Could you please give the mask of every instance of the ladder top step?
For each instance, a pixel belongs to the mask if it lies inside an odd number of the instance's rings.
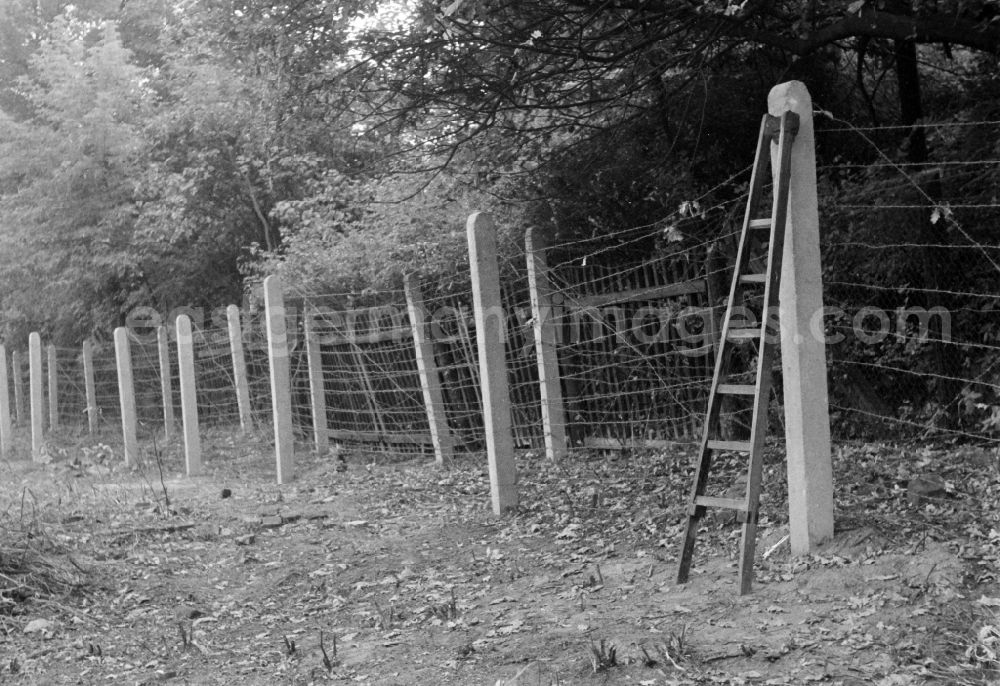
[[[727,338],[731,340],[740,340],[757,339],[761,337],[761,332],[759,328],[730,328],[727,333]]]
[[[757,387],[751,384],[720,384],[716,387],[718,393],[733,395],[754,395],[756,391]]]
[[[765,218],[761,218],[753,219],[749,220],[748,225],[749,229],[770,229],[772,224],[772,219],[769,217]]]
[[[743,452],[750,453],[752,449],[752,445],[750,442],[742,441],[708,440],[707,447],[714,450],[728,451]]]
[[[728,509],[740,511],[746,511],[745,500],[710,496],[697,496],[695,499],[695,504],[701,506]]]
[[[753,284],[763,284],[767,282],[767,273],[762,273],[760,274],[751,274],[743,275],[739,278],[741,283]]]

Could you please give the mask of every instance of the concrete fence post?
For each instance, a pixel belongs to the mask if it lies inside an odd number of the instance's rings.
[[[43,371],[42,352],[40,336],[37,332],[31,332],[29,336],[29,373],[32,457],[34,461],[39,461],[42,456],[44,423],[43,414]]]
[[[51,344],[46,348],[47,358],[48,404],[49,423],[50,431],[55,431],[59,425],[59,411],[58,368],[57,351],[55,346]]]
[[[162,325],[157,328],[158,357],[161,387],[161,402],[163,411],[164,431],[165,439],[170,440],[173,434],[175,422],[172,383],[172,373],[169,346],[169,329]]]
[[[201,457],[193,340],[191,318],[183,313],[176,318],[175,332],[176,336],[182,416],[182,423],[185,454],[186,474],[190,476],[200,475],[203,471]]]
[[[98,408],[96,398],[96,391],[93,356],[93,344],[91,340],[87,338],[82,345],[82,352],[84,383],[86,402],[86,410],[88,425],[88,433],[93,436],[97,431],[98,413]]]
[[[418,283],[411,275],[406,275],[404,282],[404,288],[423,398],[436,462],[440,465],[448,464],[454,456],[454,440],[447,423],[439,371],[436,362],[433,347],[433,342],[428,335],[427,314],[423,296]]]
[[[294,476],[294,443],[290,381],[290,355],[287,332],[286,313],[281,286],[278,278],[272,275],[264,279],[265,318],[267,335],[275,447],[277,482],[281,484],[288,483]]]
[[[563,400],[557,351],[557,320],[552,302],[552,289],[549,275],[544,238],[535,229],[529,229],[525,236],[528,279],[539,381],[541,416],[547,457],[553,461],[565,457],[567,450],[566,417]]]
[[[237,398],[239,416],[241,428],[244,432],[249,431],[252,425],[248,378],[239,308],[235,305],[228,305],[227,310],[227,320],[233,370],[235,391]]]
[[[312,420],[314,435],[314,443],[317,454],[325,454],[329,449],[329,440],[327,420],[326,395],[319,338],[316,333],[316,320],[317,312],[306,307],[305,314],[304,335],[308,369]]]
[[[500,515],[518,506],[517,475],[514,454],[509,390],[505,354],[506,317],[502,306],[497,257],[496,229],[490,214],[478,212],[471,215],[467,222],[467,237],[469,250],[485,432],[491,487],[491,499],[494,513]]]
[[[791,173],[788,206],[788,221],[784,245],[780,291],[780,320],[789,503],[790,541],[792,554],[808,553],[833,535],[833,486],[825,341],[811,333],[811,319],[823,306],[812,98],[803,83],[792,81],[774,86],[768,97],[768,114],[779,116],[790,110],[799,116],[799,127],[791,152]],[[776,164],[776,147],[772,144],[772,169]]]
[[[23,382],[24,378],[23,369],[23,352],[16,350],[12,352],[11,361],[11,371],[13,378],[13,385],[15,405],[15,411],[16,421],[18,425],[24,425],[26,415]]]
[[[0,343],[0,454],[9,458],[12,450],[12,429],[7,356],[6,347]]]
[[[126,467],[135,464],[138,458],[137,425],[136,409],[132,362],[128,329],[124,327],[119,327],[114,330],[114,339],[120,407],[123,436],[123,449]]]

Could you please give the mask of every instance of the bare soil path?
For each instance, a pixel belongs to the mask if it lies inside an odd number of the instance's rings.
[[[915,453],[911,447],[862,445],[838,453],[838,537],[817,555],[792,559],[784,542],[783,471],[776,457],[769,462],[755,592],[736,597],[736,525],[712,518],[702,534],[690,585],[672,583],[681,503],[689,475],[685,455],[577,456],[559,468],[531,456],[521,460],[523,503],[520,513],[498,520],[487,511],[488,487],[480,457],[468,456],[446,471],[419,461],[393,463],[360,456],[301,456],[295,483],[276,487],[269,457],[256,450],[208,452],[209,476],[183,479],[176,449],[162,455],[163,481],[154,465],[143,471],[121,469],[111,452],[84,444],[64,451],[48,465],[14,461],[0,466],[0,683],[23,684],[541,684],[850,684],[991,683],[1000,645],[996,572],[1000,548],[997,456],[984,449],[943,446]],[[949,486],[941,497],[913,501],[906,480],[932,468]]]

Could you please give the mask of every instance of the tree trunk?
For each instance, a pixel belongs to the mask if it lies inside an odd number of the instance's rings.
[[[900,105],[900,116],[901,124],[912,127],[908,135],[907,160],[913,163],[925,163],[928,159],[928,150],[926,140],[926,133],[923,127],[914,126],[923,116],[919,73],[917,60],[916,45],[913,41],[895,41],[894,49]]]

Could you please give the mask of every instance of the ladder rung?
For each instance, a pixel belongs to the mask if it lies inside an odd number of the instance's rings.
[[[748,224],[749,229],[771,229],[772,221],[770,217],[765,218],[751,219]]]
[[[756,339],[760,338],[761,333],[759,328],[737,328],[733,329],[728,329],[727,338],[731,340],[743,340]]]
[[[738,441],[712,440],[707,441],[707,448],[715,450],[744,452],[749,453],[752,449],[752,445],[750,442]]]
[[[745,500],[710,496],[697,496],[695,499],[695,505],[715,508],[732,509],[730,510],[746,511]]]
[[[768,275],[765,272],[760,274],[749,274],[740,276],[740,283],[747,284],[766,284]]]
[[[719,384],[717,387],[717,392],[722,394],[739,395],[753,395],[756,391],[757,387],[755,385],[743,384]]]

